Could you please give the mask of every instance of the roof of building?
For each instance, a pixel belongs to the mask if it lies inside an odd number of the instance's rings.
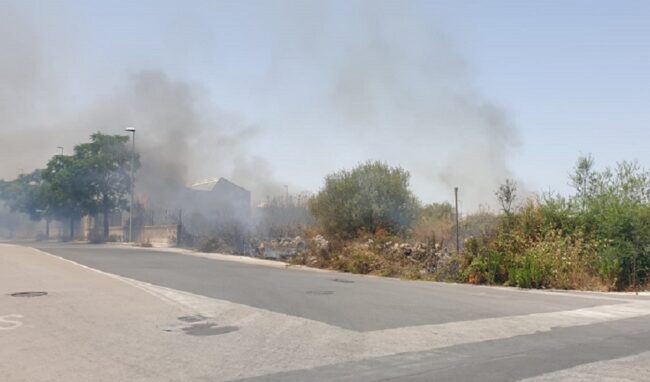
[[[217,184],[227,184],[234,187],[246,192],[250,192],[248,190],[234,183],[223,177],[217,178],[208,178],[190,185],[188,188],[199,191],[210,191],[214,189]]]

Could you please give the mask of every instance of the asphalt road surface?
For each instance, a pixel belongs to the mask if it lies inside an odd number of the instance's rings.
[[[276,381],[538,381],[573,380],[650,381],[650,295],[550,292],[398,280],[289,268],[263,262],[225,260],[183,252],[80,244],[33,243],[40,250],[0,244],[0,341],[7,339],[0,348],[0,380],[13,381],[59,380],[162,381],[196,380],[201,381],[243,380]],[[11,297],[10,292],[47,290],[48,295],[40,297]]]

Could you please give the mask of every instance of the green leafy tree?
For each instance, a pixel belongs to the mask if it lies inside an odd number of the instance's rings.
[[[317,222],[326,233],[343,237],[353,237],[360,232],[375,232],[380,228],[396,234],[404,233],[417,216],[420,204],[409,188],[409,173],[398,167],[392,167],[380,162],[367,162],[349,171],[343,170],[327,176],[325,180],[325,187],[310,201],[309,208]]]
[[[11,210],[26,213],[34,220],[54,218],[60,220],[70,220],[70,238],[74,238],[74,222],[85,215],[103,213],[103,237],[108,238],[109,215],[116,209],[126,209],[131,184],[130,171],[133,157],[135,169],[139,166],[138,155],[132,157],[132,153],[127,146],[128,136],[106,135],[98,132],[92,135],[90,142],[76,145],[72,156],[57,155],[49,160],[45,169],[37,170],[30,174],[22,175],[10,182],[0,181],[0,196]]]
[[[0,198],[3,199],[12,212],[20,212],[26,214],[33,220],[39,220],[47,214],[46,185],[42,177],[42,170],[36,170],[31,173],[19,175],[14,181],[0,181]]]
[[[610,275],[610,282],[614,283],[620,288],[646,282],[650,271],[650,177],[648,171],[643,169],[635,162],[620,162],[614,170],[608,169],[593,174],[590,188],[586,198],[581,200],[584,207],[580,215],[584,228],[594,237],[605,240],[608,244],[599,255],[599,265],[604,273]]]
[[[130,171],[131,167],[132,153],[127,146],[129,136],[107,135],[98,132],[91,136],[91,142],[75,146],[73,158],[80,171],[76,180],[81,191],[79,201],[83,211],[88,214],[103,213],[103,237],[108,239],[109,229],[109,215],[117,209],[128,209],[128,199],[131,183]],[[139,165],[139,161],[136,154],[134,165],[136,169]]]
[[[43,192],[49,214],[58,220],[68,220],[70,225],[69,231],[70,239],[74,239],[74,223],[86,213],[91,204],[89,201],[90,197],[84,178],[85,171],[77,160],[72,156],[57,155],[48,161],[46,168],[42,171],[42,176],[45,181]]]
[[[590,155],[579,158],[570,177],[570,183],[577,192],[575,198],[581,208],[585,209],[590,198],[600,191],[598,187],[602,185],[602,177],[608,177],[612,175],[608,170],[602,173],[597,173],[594,169],[594,158]]]

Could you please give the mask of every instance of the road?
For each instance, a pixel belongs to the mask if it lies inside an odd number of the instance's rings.
[[[238,380],[269,381],[431,381],[538,381],[573,380],[650,381],[650,296],[580,292],[566,293],[398,280],[282,267],[275,263],[226,260],[180,252],[105,245],[34,243],[29,247],[0,244],[0,339],[5,340],[0,348],[0,381],[84,380],[107,381],[215,381]],[[23,298],[8,295],[19,291],[48,291],[47,296]]]

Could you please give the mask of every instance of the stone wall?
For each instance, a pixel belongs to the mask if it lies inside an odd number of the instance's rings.
[[[138,229],[134,226],[134,242],[141,244],[149,244],[155,247],[170,247],[176,245],[177,225],[156,225],[154,226],[145,226]],[[128,225],[124,226],[119,226],[109,227],[109,240],[116,242],[127,242],[129,233]],[[90,230],[86,230],[86,240],[89,240]]]
[[[121,226],[112,226],[114,227],[109,227],[109,240],[112,241],[116,241],[120,242],[127,241],[128,237],[128,226],[125,227]]]
[[[155,247],[171,247],[176,245],[177,241],[176,237],[177,235],[177,225],[158,225],[156,226],[144,226],[141,230],[137,242],[146,244],[150,244]]]

